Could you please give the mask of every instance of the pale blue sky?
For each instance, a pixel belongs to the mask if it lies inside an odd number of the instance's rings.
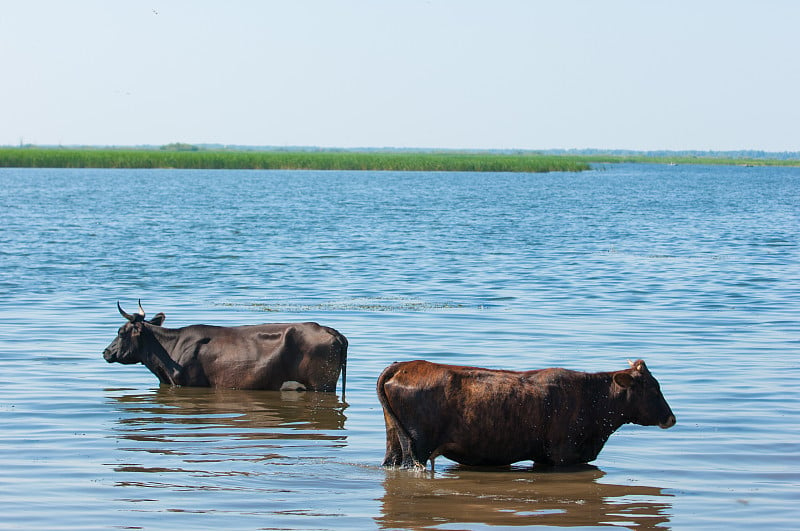
[[[252,1],[0,0],[0,146],[20,143],[128,145],[172,142],[343,147],[694,149],[800,151],[800,1],[561,0],[557,1],[331,0]]]

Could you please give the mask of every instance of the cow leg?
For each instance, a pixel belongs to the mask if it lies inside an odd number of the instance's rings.
[[[383,461],[382,466],[387,467],[396,467],[401,465],[403,460],[403,451],[400,442],[399,431],[394,421],[384,412],[384,415],[386,427],[386,453]]]
[[[401,465],[402,461],[402,456],[396,453],[394,453],[387,448],[387,451],[381,466],[386,467],[397,467]]]
[[[427,456],[423,459],[420,459],[414,449],[413,443],[411,439],[402,428],[398,426],[396,421],[384,411],[384,416],[386,427],[386,453],[382,465],[387,467],[391,466],[395,467],[424,469]]]
[[[430,452],[423,455],[416,451],[414,441],[407,435],[400,433],[399,436],[399,441],[402,451],[402,468],[407,468],[424,469],[429,456]]]

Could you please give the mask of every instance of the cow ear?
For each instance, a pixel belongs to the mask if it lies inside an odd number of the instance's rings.
[[[149,324],[150,323],[156,326],[161,326],[163,323],[165,319],[165,314],[162,312],[158,312],[153,318],[149,320]]]
[[[632,375],[626,372],[618,372],[620,373],[615,373],[613,377],[613,381],[619,386],[623,388],[629,388],[633,383],[633,379]]]

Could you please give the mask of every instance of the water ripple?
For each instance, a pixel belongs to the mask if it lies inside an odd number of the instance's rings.
[[[800,298],[800,169],[619,165],[580,174],[506,174],[342,172],[0,169],[0,497],[5,503],[1,526],[30,529],[197,528],[408,528],[453,529],[519,525],[659,528],[796,527],[800,413],[797,302]],[[592,468],[551,473],[524,462],[502,470],[472,470],[444,461],[434,472],[385,471],[379,467],[384,451],[383,416],[374,391],[377,374],[392,361],[418,359],[519,370],[555,366],[591,371],[620,370],[629,358],[645,358],[679,420],[672,430],[626,425],[611,437]],[[101,356],[122,322],[115,305],[134,306],[140,298],[149,315],[165,311],[168,326],[314,320],[341,330],[350,340],[346,404],[336,395],[161,388],[145,367],[108,365]]]

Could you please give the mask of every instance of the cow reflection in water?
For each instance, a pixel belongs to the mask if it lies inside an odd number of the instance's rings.
[[[119,447],[124,451],[141,452],[136,460],[116,467],[117,472],[188,472],[174,462],[145,456],[149,454],[180,456],[183,463],[207,463],[206,469],[192,472],[216,474],[213,463],[301,459],[303,445],[339,447],[347,445],[343,431],[346,418],[344,412],[347,406],[335,394],[286,391],[256,391],[198,388],[160,387],[148,393],[120,394],[115,390],[107,390],[120,409],[121,416],[115,429],[117,438],[126,442]]]
[[[578,465],[564,469],[532,467],[489,470],[475,470],[458,464],[442,475],[428,471],[386,470],[385,493],[381,499],[381,517],[375,519],[380,528],[440,529],[444,525],[457,524],[459,529],[468,528],[470,524],[494,526],[620,526],[632,528],[655,529],[669,528],[669,517],[672,506],[662,489],[655,487],[607,484],[599,481],[606,473],[591,465]]]

